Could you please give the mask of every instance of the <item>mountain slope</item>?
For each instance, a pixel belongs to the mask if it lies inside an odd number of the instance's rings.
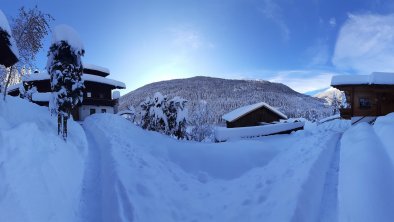
[[[207,123],[213,124],[222,123],[221,116],[226,113],[238,107],[247,105],[263,101],[273,106],[278,108],[289,117],[304,117],[311,120],[324,117],[330,114],[330,110],[324,106],[324,101],[301,94],[282,84],[265,81],[243,80],[231,80],[216,78],[198,76],[193,78],[164,81],[148,84],[121,97],[120,102],[120,110],[126,109],[129,104],[139,109],[139,105],[147,96],[151,96],[156,92],[160,92],[169,97],[180,96],[188,100],[189,114],[191,119],[199,115],[200,110],[205,108],[205,103],[208,116]]]
[[[342,92],[335,88],[331,87],[327,89],[326,90],[315,95],[313,96],[317,98],[326,100],[326,101],[330,106],[333,102],[335,97],[337,101],[341,102],[342,100]]]

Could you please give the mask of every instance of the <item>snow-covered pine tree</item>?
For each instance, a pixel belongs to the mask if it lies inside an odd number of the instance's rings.
[[[127,117],[127,119],[133,123],[135,123],[136,115],[136,111],[134,107],[135,106],[129,105],[128,104],[127,109],[130,113]]]
[[[150,114],[152,121],[151,128],[150,130],[156,131],[161,133],[168,134],[168,120],[166,115],[167,103],[167,97],[162,95],[159,91],[154,94],[153,101],[153,105],[150,109]]]
[[[50,76],[53,101],[55,107],[58,115],[58,135],[62,134],[63,139],[66,140],[67,136],[67,121],[71,114],[72,109],[82,102],[84,85],[81,78],[83,70],[81,58],[84,54],[83,46],[75,30],[70,27],[65,25],[61,25],[56,27],[53,34],[52,43],[48,55],[47,69]]]
[[[339,98],[338,100],[337,94],[338,93],[334,92],[331,105],[333,110],[333,115],[335,115],[339,113],[340,103]]]
[[[188,139],[188,136],[186,131],[186,127],[188,115],[188,111],[186,107],[187,101],[187,100],[181,98],[177,96],[176,96],[168,102],[166,113],[168,121],[168,133],[174,136],[179,139]]]
[[[152,98],[148,97],[140,104],[141,112],[140,110],[141,120],[139,124],[143,129],[147,129],[149,130],[151,129],[152,121],[153,121],[150,115],[150,110],[153,105],[153,101]]]

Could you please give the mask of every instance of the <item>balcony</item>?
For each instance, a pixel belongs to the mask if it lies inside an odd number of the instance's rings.
[[[109,106],[113,107],[117,104],[117,100],[108,99],[92,98],[84,98],[82,104],[84,105],[88,105],[105,106]]]

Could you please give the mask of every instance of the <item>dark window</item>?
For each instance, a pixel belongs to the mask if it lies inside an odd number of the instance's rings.
[[[102,99],[104,98],[104,94],[103,93],[99,93],[99,98]]]
[[[96,110],[94,109],[90,109],[90,115],[97,113],[96,112]]]
[[[106,109],[101,109],[102,114],[103,113],[106,113]]]
[[[360,109],[370,109],[371,107],[371,103],[369,98],[359,98],[359,105]]]

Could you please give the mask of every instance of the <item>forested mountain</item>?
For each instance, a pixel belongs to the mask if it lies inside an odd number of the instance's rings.
[[[324,100],[315,98],[298,93],[287,86],[283,84],[266,81],[246,80],[232,80],[208,77],[198,76],[193,78],[164,81],[149,84],[130,92],[120,98],[120,110],[127,109],[127,106],[131,105],[135,107],[138,112],[139,105],[146,97],[151,96],[156,92],[160,92],[164,95],[167,95],[169,99],[178,96],[188,100],[189,116],[191,120],[197,116],[205,115],[206,122],[210,124],[222,124],[221,116],[226,113],[241,106],[247,105],[263,101],[274,107],[278,108],[289,117],[304,117],[310,120],[314,120],[331,114],[331,108],[324,106]]]

